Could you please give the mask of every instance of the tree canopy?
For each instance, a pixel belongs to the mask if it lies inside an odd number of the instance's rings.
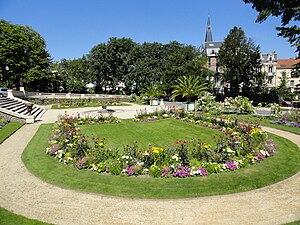
[[[259,82],[263,82],[262,75],[260,71],[261,66],[260,59],[260,51],[259,46],[255,46],[253,41],[251,39],[247,39],[244,32],[241,28],[235,27],[231,29],[228,35],[221,46],[218,56],[218,64],[223,68],[222,77],[225,83],[229,85],[227,94],[234,97],[242,93],[244,96],[248,96],[255,92],[260,86]]]
[[[97,92],[112,93],[121,93],[125,94],[138,93],[142,90],[145,90],[151,84],[159,83],[170,97],[172,89],[172,82],[181,76],[190,74],[195,76],[199,76],[203,81],[209,72],[204,68],[205,62],[205,57],[202,51],[194,46],[181,44],[175,41],[165,44],[155,42],[139,44],[134,42],[128,38],[110,38],[107,43],[102,43],[93,47],[87,57],[89,61],[91,72],[95,79]]]
[[[7,84],[10,80],[11,85],[15,87],[25,86],[30,89],[47,91],[49,79],[51,75],[49,70],[50,62],[50,56],[46,48],[46,43],[40,34],[28,26],[14,25],[4,20],[0,20],[0,75],[2,82]]]
[[[278,35],[288,39],[291,45],[296,47],[296,52],[298,53],[298,57],[300,57],[300,29],[297,25],[300,18],[300,4],[299,0],[243,0],[245,3],[252,4],[252,8],[259,12],[258,16],[256,21],[260,23],[266,20],[270,16],[281,17],[281,25],[276,28],[279,32]]]

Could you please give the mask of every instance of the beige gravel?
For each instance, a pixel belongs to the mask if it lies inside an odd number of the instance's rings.
[[[0,206],[27,217],[50,223],[60,224],[173,224],[282,224],[300,219],[300,172],[286,180],[267,187],[247,192],[228,195],[175,200],[144,200],[106,196],[64,189],[44,182],[29,173],[21,160],[21,154],[26,146],[38,129],[39,124],[33,124],[24,126],[3,143],[0,146],[0,172],[1,176],[0,189]],[[270,128],[264,129],[287,138],[300,146],[300,137],[296,135]],[[42,122],[52,122],[59,110],[47,110]],[[120,112],[124,118],[132,115],[138,107],[127,107],[128,110]]]

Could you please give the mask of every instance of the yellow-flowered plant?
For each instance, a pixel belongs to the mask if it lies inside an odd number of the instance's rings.
[[[152,150],[154,153],[158,154],[163,151],[163,148],[153,147]]]

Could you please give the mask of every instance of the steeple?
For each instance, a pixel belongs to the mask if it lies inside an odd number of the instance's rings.
[[[211,42],[213,41],[212,37],[212,33],[210,20],[210,16],[208,16],[207,26],[206,31],[205,42]]]

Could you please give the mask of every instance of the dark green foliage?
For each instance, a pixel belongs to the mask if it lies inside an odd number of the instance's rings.
[[[254,93],[258,92],[260,88],[263,81],[263,75],[260,71],[261,66],[260,59],[260,51],[259,46],[255,46],[254,42],[250,39],[247,39],[244,32],[241,28],[233,27],[235,28],[231,29],[228,35],[225,39],[220,49],[218,57],[219,66],[221,66],[223,71],[222,75],[223,79],[226,83],[230,84],[230,88],[225,89],[227,96],[234,97],[240,95],[249,97]]]
[[[30,90],[34,89],[35,90],[47,91],[52,78],[51,77],[49,68],[50,64],[50,56],[46,48],[46,44],[42,36],[30,27],[28,26],[14,25],[4,20],[0,20],[0,76],[6,82],[10,81],[10,86],[17,87],[23,86]],[[6,69],[8,67],[8,72]]]
[[[259,12],[256,22],[262,23],[264,21],[270,16],[281,17],[281,26],[275,28],[278,32],[278,36],[281,36],[288,39],[288,40],[291,45],[296,47],[296,52],[298,55],[298,59],[300,56],[300,30],[298,26],[300,18],[300,4],[299,0],[274,0],[270,1],[270,0],[266,1],[256,0],[242,0],[246,3],[252,4],[252,8]],[[300,64],[299,62],[294,70],[299,76],[299,72],[297,70],[299,71]]]
[[[89,63],[86,57],[84,55],[82,58],[70,60],[63,59],[60,63],[56,65],[55,69],[57,70],[58,76],[59,84],[62,88],[61,92],[62,91],[66,92],[81,93],[86,93],[87,90],[86,85],[88,83],[93,82],[90,71],[89,70]]]
[[[170,96],[172,89],[172,82],[182,75],[190,75],[199,76],[204,81],[209,72],[204,68],[205,60],[201,50],[194,47],[195,46],[181,44],[175,41],[168,44],[155,43],[148,43],[138,44],[127,38],[111,38],[107,43],[103,43],[93,47],[88,56],[91,71],[96,83],[96,92],[129,94],[133,93],[137,93],[146,88],[151,84],[160,84],[162,90],[166,90],[166,95]]]

